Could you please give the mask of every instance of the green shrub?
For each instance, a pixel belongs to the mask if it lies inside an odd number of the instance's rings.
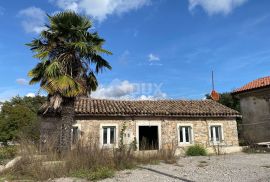
[[[195,146],[191,146],[187,149],[186,154],[188,156],[205,156],[207,155],[207,151],[206,150],[203,146],[199,145],[193,145]]]
[[[84,178],[88,180],[92,180],[94,181],[103,179],[113,177],[114,175],[114,170],[111,169],[107,167],[99,167],[101,168],[97,168],[94,170],[88,170],[84,169],[78,170],[74,172],[71,173],[71,176],[79,178]]]
[[[7,159],[10,159],[14,158],[17,152],[17,150],[16,146],[4,146],[6,147],[1,147],[0,150],[0,161]]]

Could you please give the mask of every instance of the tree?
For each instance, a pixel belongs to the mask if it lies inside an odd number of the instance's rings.
[[[240,112],[240,103],[239,99],[238,99],[231,95],[233,94],[226,92],[225,93],[221,93],[220,96],[220,100],[218,102],[228,107],[238,111]],[[209,99],[211,99],[211,96],[208,94],[206,94],[206,98]]]
[[[46,100],[45,97],[38,96],[34,97],[21,97],[17,96],[8,101],[4,102],[0,114],[0,141],[6,144],[9,141],[13,141],[18,139],[23,136],[27,138],[34,142],[39,139],[39,132],[38,127],[39,123],[38,119],[37,114],[39,108],[42,104]]]
[[[74,118],[74,101],[76,97],[89,95],[92,91],[96,89],[98,85],[96,74],[100,73],[104,68],[111,69],[110,65],[100,54],[110,54],[112,53],[102,48],[105,41],[95,32],[90,32],[89,30],[92,26],[91,21],[86,17],[78,15],[74,12],[68,11],[59,13],[53,16],[48,16],[49,20],[49,25],[47,25],[47,30],[42,31],[39,37],[27,45],[36,53],[34,57],[38,58],[41,61],[28,73],[31,78],[30,84],[40,83],[40,87],[48,93],[48,100],[44,106],[44,115],[49,111],[61,110],[61,133],[59,146],[60,151],[65,151],[70,149],[71,143],[71,129]]]

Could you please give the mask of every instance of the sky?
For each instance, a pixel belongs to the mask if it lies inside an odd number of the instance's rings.
[[[36,65],[39,60],[33,58],[33,54],[25,44],[38,37],[39,33],[44,29],[44,25],[47,21],[47,14],[52,15],[65,10],[72,10],[89,17],[94,25],[91,31],[97,31],[101,37],[106,40],[104,47],[112,52],[111,56],[103,55],[111,64],[113,69],[98,75],[99,89],[91,95],[96,98],[117,99],[203,99],[207,93],[211,93],[211,71],[214,70],[215,89],[220,93],[229,92],[255,79],[269,75],[270,61],[270,0],[264,0],[140,0],[44,0],[40,1],[32,0],[9,0],[0,2],[0,101],[5,101],[16,95],[25,96],[31,96],[45,93],[39,90],[39,85],[28,85],[29,79],[27,75],[28,71]]]

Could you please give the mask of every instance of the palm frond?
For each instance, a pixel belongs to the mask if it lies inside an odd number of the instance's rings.
[[[98,82],[95,74],[99,73],[105,69],[111,69],[109,62],[104,59],[101,54],[111,55],[111,52],[103,48],[104,41],[96,32],[92,33],[88,30],[92,27],[92,22],[86,17],[71,11],[64,11],[56,14],[52,16],[48,15],[49,23],[46,30],[42,31],[39,37],[26,45],[35,53],[34,57],[41,60],[28,74],[31,79],[30,84],[40,83],[40,87],[51,95],[59,94],[63,97],[75,97],[80,95],[84,95],[89,92],[96,90],[98,86]]]
[[[55,61],[54,60],[51,64],[46,67],[45,72],[46,77],[51,78],[55,78],[61,75],[61,64],[59,62]]]

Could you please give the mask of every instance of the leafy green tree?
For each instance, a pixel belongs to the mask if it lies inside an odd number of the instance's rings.
[[[5,106],[6,105],[21,105],[25,106],[31,110],[33,112],[37,114],[41,106],[45,103],[46,99],[46,97],[44,96],[40,96],[38,95],[34,97],[26,97],[28,96],[23,97],[17,96],[13,97],[10,101],[6,101],[4,104],[4,108]]]
[[[92,91],[96,89],[98,85],[96,74],[100,73],[104,68],[111,69],[110,64],[100,55],[112,53],[102,48],[105,40],[99,37],[98,33],[89,31],[92,26],[92,22],[87,17],[81,16],[73,12],[68,11],[55,14],[54,16],[48,16],[49,20],[49,24],[47,26],[47,30],[42,31],[39,37],[27,45],[35,52],[35,57],[41,61],[28,73],[31,78],[30,84],[40,83],[40,87],[48,93],[48,101],[44,107],[44,113],[61,110],[61,120],[62,136],[60,136],[59,145],[61,151],[69,150],[71,145],[71,129],[74,118],[74,102],[76,97],[89,95]]]
[[[18,96],[13,98],[9,101],[4,102],[0,114],[0,141],[6,144],[8,140],[9,141],[13,141],[18,139],[22,136],[26,137],[33,141],[37,141],[39,137],[39,131],[38,127],[39,123],[37,115],[38,110],[42,104],[47,98],[39,96],[33,97],[20,97]]]

